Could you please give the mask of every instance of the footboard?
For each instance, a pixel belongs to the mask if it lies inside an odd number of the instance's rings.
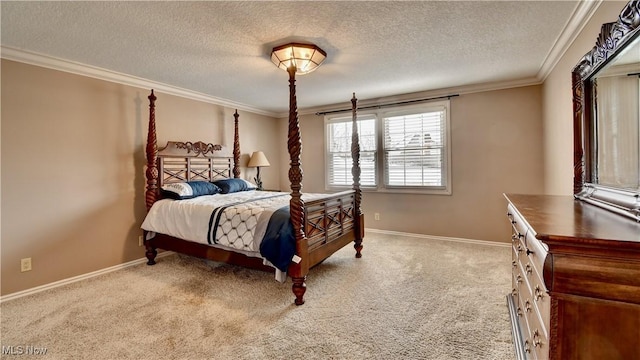
[[[362,222],[356,219],[356,196],[354,190],[349,190],[304,203],[304,230],[308,244],[310,266],[317,264],[336,251],[357,238],[362,238],[361,229],[359,229],[357,224]]]

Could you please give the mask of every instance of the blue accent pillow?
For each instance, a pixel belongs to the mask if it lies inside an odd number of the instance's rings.
[[[196,197],[206,195],[214,195],[221,192],[220,188],[212,183],[205,181],[189,181],[191,182],[173,183],[162,185],[162,193],[163,197],[179,200],[195,198]]]
[[[212,183],[221,189],[221,193],[224,194],[233,193],[242,191],[255,190],[257,186],[243,179],[237,178],[228,178],[230,179],[219,180]]]

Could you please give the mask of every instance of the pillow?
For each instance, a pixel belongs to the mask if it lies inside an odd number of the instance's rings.
[[[257,186],[243,179],[237,178],[231,178],[229,179],[219,180],[212,183],[221,189],[221,193],[224,194],[238,192],[242,191],[255,190]]]
[[[195,198],[196,197],[206,195],[212,195],[220,193],[221,189],[217,186],[207,181],[189,181],[191,182],[173,183],[162,185],[162,193],[164,197],[178,200]]]

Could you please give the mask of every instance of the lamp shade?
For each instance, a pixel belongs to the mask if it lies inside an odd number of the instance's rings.
[[[321,49],[315,45],[311,44],[293,43],[283,45],[272,48],[271,60],[274,64],[285,71],[293,65],[296,69],[296,74],[306,74],[315,70],[326,58],[326,53]]]
[[[262,151],[256,151],[252,153],[251,157],[247,166],[250,167],[266,167],[270,166],[270,164],[265,155]]]

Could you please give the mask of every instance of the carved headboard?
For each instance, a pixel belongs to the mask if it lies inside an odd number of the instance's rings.
[[[199,180],[208,181],[230,177],[239,178],[240,174],[239,164],[240,160],[240,149],[238,123],[240,118],[237,109],[234,114],[234,138],[232,155],[222,146],[199,141],[194,143],[188,142],[170,142],[162,149],[157,149],[157,142],[155,116],[155,103],[156,97],[153,90],[149,96],[149,124],[147,136],[146,155],[146,168],[145,175],[146,179],[145,202],[148,211],[159,196],[160,187],[164,184],[185,181],[195,181]]]
[[[158,150],[157,157],[158,175],[158,186],[160,187],[164,184],[188,181],[213,181],[232,177],[233,158],[225,148],[221,145],[208,144],[200,141],[196,142],[179,142],[169,141],[165,147]]]

